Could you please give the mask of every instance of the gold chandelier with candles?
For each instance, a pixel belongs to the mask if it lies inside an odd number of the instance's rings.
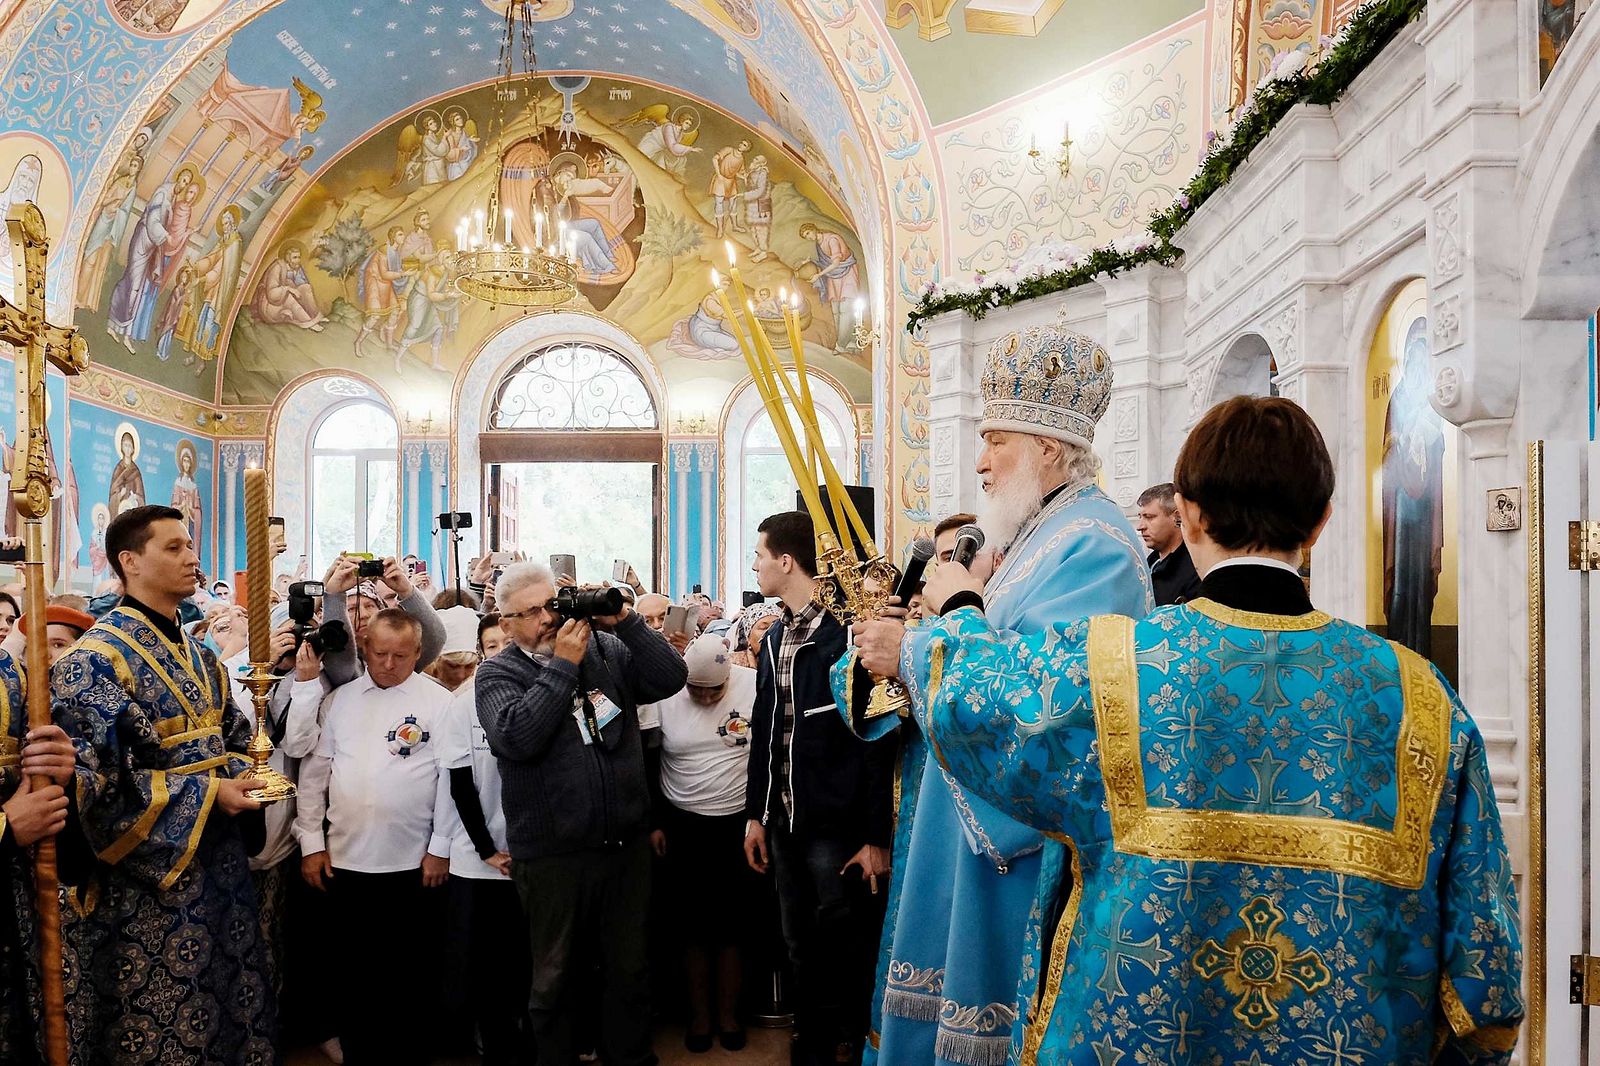
[[[784,292],[781,306],[798,384],[790,380],[760,322],[739,273],[734,243],[724,241],[731,285],[738,307],[729,299],[729,287],[716,269],[711,270],[713,290],[723,310],[725,322],[736,339],[795,478],[814,526],[818,565],[816,600],[844,624],[877,617],[889,603],[896,577],[895,567],[879,552],[826,449],[815,412],[805,365],[799,313],[801,296]],[[909,714],[910,704],[906,691],[897,680],[877,678],[864,717],[869,719],[891,714]],[[784,401],[797,413],[801,428],[797,434]],[[829,508],[823,504],[818,481],[827,487]]]
[[[534,244],[519,246],[513,242],[513,209],[500,201],[506,174],[504,135],[506,103],[525,97],[537,122],[537,62],[533,33],[534,0],[511,0],[507,7],[495,95],[496,109],[489,133],[497,155],[497,172],[487,205],[462,218],[457,225],[453,275],[454,287],[464,295],[496,306],[551,307],[567,302],[575,295],[577,274],[575,249],[560,221],[547,226],[541,211],[534,214]],[[518,74],[516,61],[519,50],[522,56],[522,71]]]

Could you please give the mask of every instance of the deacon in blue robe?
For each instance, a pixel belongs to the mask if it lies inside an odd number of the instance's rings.
[[[1032,913],[1041,870],[1048,868],[1058,889],[1062,866],[1050,856],[1061,847],[1000,810],[935,764],[922,743],[906,743],[899,782],[889,910],[881,943],[871,1041],[877,1062],[902,1066],[946,1063],[964,1066],[1002,1066],[1010,1047],[1025,945],[1038,937],[1038,916]],[[1007,494],[1007,480],[1043,476],[1033,465],[1011,462],[1003,474],[995,452],[1033,449],[1029,436],[1065,441],[1063,455],[1078,455],[1079,480],[1054,486],[1012,538],[988,586],[992,617],[1000,629],[1036,634],[1056,619],[1104,612],[1143,616],[1154,605],[1141,545],[1120,509],[1081,472],[1110,391],[1111,365],[1104,351],[1089,338],[1053,327],[1012,334],[995,345],[983,382],[985,451],[978,468],[990,479],[990,496]],[[867,678],[848,654],[834,668],[835,696],[846,719],[867,740],[884,736],[901,724],[893,717],[862,721]],[[916,702],[926,690],[932,629],[913,627],[906,631],[908,692]]]
[[[52,675],[53,716],[78,748],[75,802],[83,833],[100,860],[91,879],[64,915],[64,935],[75,943],[80,966],[67,977],[75,1052],[87,1061],[107,1063],[183,1062],[273,1064],[276,1010],[266,973],[245,836],[258,848],[265,830],[260,811],[229,817],[216,802],[220,781],[243,773],[251,726],[229,697],[229,680],[212,653],[166,618],[126,597],[57,662]]]
[[[916,711],[940,765],[973,792],[1061,844],[1045,861],[1037,910],[1044,934],[1028,944],[1013,1052],[1019,1062],[1102,1066],[1106,1063],[1396,1064],[1509,1062],[1523,1013],[1518,910],[1483,738],[1441,674],[1413,651],[1313,609],[1291,559],[1325,522],[1333,472],[1325,450],[1251,483],[1223,479],[1263,465],[1259,456],[1311,452],[1247,438],[1300,420],[1289,444],[1323,446],[1307,415],[1287,400],[1239,398],[1220,406],[1197,426],[1178,461],[1179,492],[1187,476],[1217,499],[1227,546],[1210,541],[1203,499],[1184,513],[1185,535],[1205,576],[1200,598],[1136,621],[1119,615],[1062,621],[1030,636],[1002,630],[987,617],[977,581],[952,568],[929,579],[925,602],[946,613],[915,643],[878,622],[857,627],[863,663],[884,672],[928,670]],[[1326,490],[1308,503],[1292,482],[1315,477]],[[1070,872],[1070,893],[1051,893],[1057,864]],[[1196,437],[1221,445],[1188,464]],[[1286,529],[1310,532],[1292,545],[1271,543]],[[1298,493],[1301,512],[1291,520],[1284,513]]]

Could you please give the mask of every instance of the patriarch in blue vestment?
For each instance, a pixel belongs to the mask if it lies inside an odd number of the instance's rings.
[[[858,656],[872,671],[927,678],[915,708],[940,767],[963,786],[1061,845],[1046,865],[1036,909],[1044,934],[1028,947],[1012,1051],[1018,1062],[1102,1066],[1107,1063],[1507,1064],[1524,1014],[1518,907],[1483,737],[1444,677],[1416,652],[1314,609],[1295,565],[1330,515],[1334,468],[1314,422],[1289,399],[1239,397],[1212,409],[1188,437],[1174,471],[1184,535],[1203,580],[1200,597],[1138,620],[1112,615],[1056,620],[1031,635],[998,627],[988,609],[991,589],[956,565],[941,566],[928,581],[924,604],[941,615],[919,642],[880,622],[857,627]],[[1051,861],[1070,868],[1070,892],[1052,894]]]
[[[995,1066],[1005,1063],[1020,1008],[1017,993],[1028,945],[1040,935],[1035,900],[1042,871],[1058,894],[1066,870],[1058,843],[1004,812],[930,759],[926,743],[907,743],[901,770],[889,915],[881,946],[872,1043],[877,1062],[906,1066],[934,1063]],[[1040,327],[1002,337],[992,348],[984,376],[983,448],[978,465],[985,493],[981,524],[999,562],[987,584],[994,624],[1008,631],[1034,635],[1059,618],[1106,612],[1142,616],[1153,606],[1147,570],[1134,533],[1118,507],[1094,483],[1099,464],[1091,448],[1095,427],[1109,404],[1113,372],[1108,354],[1090,338],[1060,328]],[[897,728],[921,731],[917,720],[862,720],[868,678],[847,654],[834,669],[835,694],[846,719],[867,739],[881,738]],[[906,630],[908,690],[915,701],[927,693],[932,628]]]

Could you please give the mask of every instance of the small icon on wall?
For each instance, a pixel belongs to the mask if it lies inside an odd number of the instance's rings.
[[[1522,527],[1522,516],[1521,503],[1522,491],[1520,487],[1492,489],[1487,492],[1486,527],[1488,531],[1516,531]]]

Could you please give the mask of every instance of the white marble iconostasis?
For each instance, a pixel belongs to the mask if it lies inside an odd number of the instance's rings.
[[[1528,821],[1542,809],[1542,769],[1530,763],[1528,586],[1531,579],[1526,533],[1488,530],[1490,490],[1526,487],[1529,442],[1591,440],[1590,321],[1600,301],[1600,19],[1584,21],[1544,90],[1506,42],[1518,39],[1523,13],[1513,0],[1432,3],[1423,21],[1406,29],[1333,108],[1299,107],[1177,235],[1185,256],[1176,268],[1146,267],[1079,289],[995,311],[981,321],[947,313],[925,327],[932,368],[930,432],[934,509],[938,517],[974,505],[980,375],[990,344],[1013,330],[1059,321],[1104,343],[1115,363],[1114,397],[1095,438],[1109,493],[1129,509],[1143,487],[1167,480],[1185,433],[1208,407],[1230,395],[1274,391],[1303,405],[1314,416],[1334,456],[1338,481],[1334,517],[1310,561],[1312,596],[1320,608],[1370,624],[1383,622],[1381,472],[1373,461],[1387,431],[1384,401],[1408,355],[1421,349],[1420,386],[1437,417],[1449,540],[1434,619],[1447,599],[1460,691],[1484,735],[1524,901],[1543,896],[1544,857]],[[1530,997],[1540,1000],[1521,1062],[1561,1062],[1578,1015],[1566,1012],[1565,956],[1541,943],[1530,957]]]

